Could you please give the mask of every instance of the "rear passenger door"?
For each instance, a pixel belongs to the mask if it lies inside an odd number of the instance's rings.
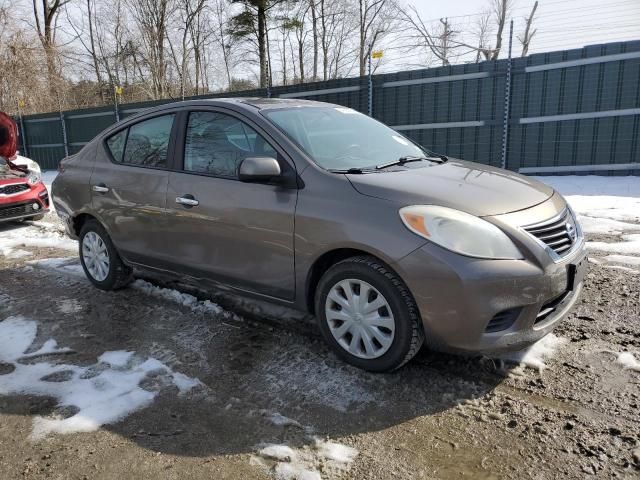
[[[168,180],[168,167],[172,164],[174,129],[177,113],[164,113],[143,119],[107,137],[98,155],[96,165],[91,178],[92,205],[122,255],[129,260],[138,263],[147,264],[157,260],[157,255],[163,251],[163,241],[161,235],[166,228],[166,195]]]
[[[207,110],[185,112],[185,134],[180,136],[179,147],[184,159],[181,170],[170,172],[167,199],[168,223],[167,237],[171,250],[175,270],[195,277],[211,279],[240,289],[292,301],[294,294],[294,216],[297,198],[294,168],[255,125],[231,112]],[[238,180],[238,167],[246,157],[266,156],[277,159],[284,174],[294,179],[294,185],[287,186],[265,183],[244,183]],[[193,200],[194,205],[180,203],[184,198]]]

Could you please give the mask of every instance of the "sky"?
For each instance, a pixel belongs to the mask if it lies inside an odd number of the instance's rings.
[[[640,0],[540,0],[533,25],[538,30],[531,43],[529,53],[579,48],[584,46],[623,40],[640,40]],[[423,0],[407,0],[415,6],[423,19],[437,21],[438,18],[446,17],[461,30],[473,30],[480,12],[488,8],[491,0],[451,0],[445,1]],[[521,47],[516,37],[524,32],[525,18],[530,12],[535,0],[515,0],[511,17],[514,21],[514,37],[513,56],[520,56]],[[406,53],[389,52],[389,56],[396,56],[398,61],[386,65],[413,60]],[[508,31],[504,42],[505,48],[508,41]]]

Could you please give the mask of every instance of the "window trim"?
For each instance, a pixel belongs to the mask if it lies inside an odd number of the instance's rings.
[[[189,171],[184,168],[186,153],[186,137],[189,117],[191,113],[203,112],[208,113],[216,113],[229,116],[250,127],[266,141],[277,154],[275,158],[280,165],[286,182],[257,182],[252,184],[257,185],[265,185],[297,189],[301,187],[295,163],[291,161],[283,148],[263,129],[249,118],[235,111],[221,107],[194,106],[185,109],[181,111],[181,121],[180,130],[176,139],[175,171],[186,174],[239,182],[244,183],[236,176],[226,176],[203,172]]]
[[[175,160],[177,127],[181,116],[182,110],[178,109],[172,109],[167,111],[155,112],[141,118],[137,118],[133,121],[113,131],[109,131],[103,138],[101,144],[106,151],[109,159],[114,165],[155,170],[169,171],[174,170]],[[174,115],[172,127],[170,132],[169,141],[167,149],[167,158],[166,165],[161,167],[128,163],[121,161],[117,161],[114,157],[108,145],[107,141],[114,136],[126,130],[125,146],[122,157],[124,158],[126,151],[126,147],[129,137],[130,128],[143,122],[167,115]]]

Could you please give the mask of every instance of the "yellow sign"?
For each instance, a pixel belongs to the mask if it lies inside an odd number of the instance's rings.
[[[115,93],[118,95],[122,95],[123,91],[123,88],[120,86],[115,86]]]
[[[381,50],[377,50],[379,51],[373,51],[372,54],[372,58],[374,59],[378,59],[383,57],[383,51]]]
[[[19,100],[18,103],[19,108],[24,108],[26,104],[24,100]]]

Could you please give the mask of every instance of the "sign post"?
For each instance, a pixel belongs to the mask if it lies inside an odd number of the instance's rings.
[[[372,51],[373,45],[372,45],[369,51],[368,68],[368,115],[371,116],[373,115],[373,93],[372,70],[372,58],[378,59],[383,57],[383,50]]]

